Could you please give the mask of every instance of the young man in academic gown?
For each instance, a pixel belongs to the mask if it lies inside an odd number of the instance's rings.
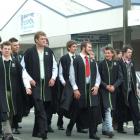
[[[60,58],[59,67],[59,73],[60,87],[61,85],[60,90],[60,115],[59,115],[57,124],[59,129],[63,129],[63,119],[62,121],[63,113],[66,111],[69,115],[70,108],[71,102],[71,100],[73,95],[73,91],[71,86],[70,83],[69,78],[70,66],[72,62],[73,64],[73,60],[76,58],[76,54],[75,53],[77,49],[77,45],[76,41],[72,40],[68,41],[66,45],[68,51],[69,52]],[[87,133],[87,131],[85,131],[85,130],[81,128],[80,124],[82,123],[78,121],[76,122],[77,132],[82,133]],[[61,111],[62,108],[64,111]]]
[[[120,114],[121,118],[122,121],[118,123],[118,127],[122,129],[123,131],[123,122],[124,124],[123,118],[130,116],[129,118],[132,118],[133,123],[134,127],[134,134],[137,135],[140,133],[140,111],[138,105],[137,91],[136,84],[136,77],[134,64],[132,60],[132,56],[133,50],[131,46],[130,45],[126,45],[123,49],[123,56],[119,63],[121,67],[123,75],[123,82],[121,86],[121,91],[123,95],[122,97],[124,104],[122,104],[123,106],[119,109],[125,108],[127,115],[128,116],[122,114],[122,113]],[[127,113],[128,111],[129,113],[129,114]]]
[[[114,135],[112,124],[112,119],[111,112],[114,108],[115,110],[116,92],[118,87],[122,82],[122,74],[121,69],[116,60],[113,60],[114,53],[114,49],[111,47],[106,47],[104,50],[105,59],[99,63],[99,71],[101,78],[101,83],[100,87],[99,92],[101,96],[102,110],[103,116],[102,133],[104,135],[108,135],[111,139]]]
[[[66,134],[67,136],[71,136],[71,132],[75,123],[80,115],[82,110],[85,109],[88,120],[84,120],[88,123],[89,133],[89,138],[99,140],[100,138],[96,135],[97,127],[98,124],[100,120],[100,114],[99,103],[100,105],[98,94],[98,90],[100,83],[100,76],[99,74],[97,65],[94,60],[90,60],[89,55],[89,54],[92,49],[92,45],[90,42],[86,41],[85,41],[81,43],[81,53],[74,59],[73,64],[70,68],[70,82],[72,86],[73,90],[73,92],[72,115],[70,119],[70,121],[67,127]]]
[[[73,40],[69,40],[71,41],[68,41],[66,45],[68,53],[61,57],[59,63],[59,82],[60,80],[59,89],[59,102],[60,108],[59,106],[58,118],[57,125],[59,130],[64,130],[63,125],[63,120],[64,110],[67,111],[69,110],[69,105],[65,105],[69,103],[70,105],[70,100],[68,99],[71,99],[66,96],[67,94],[70,97],[71,94],[72,96],[72,91],[70,95],[70,93],[68,93],[73,90],[70,90],[69,88],[71,88],[69,80],[69,73],[71,61],[75,58],[75,53],[77,49],[77,45],[75,41]],[[67,88],[69,89],[67,90],[66,90]]]
[[[18,93],[19,95],[20,91],[20,84],[22,81],[22,68],[19,62],[15,59],[11,57],[11,53],[12,53],[11,49],[11,45],[10,42],[6,41],[8,42],[3,42],[1,46],[2,50],[2,55],[0,58],[0,70],[1,74],[0,83],[0,107],[2,119],[2,123],[3,131],[4,135],[3,140],[13,140],[12,132],[10,123],[12,123],[13,114],[14,116],[17,112],[17,105],[16,98]]]
[[[41,31],[40,31],[36,33],[35,32],[34,40],[36,44],[36,45],[31,48],[29,48],[25,53],[22,62],[22,66],[24,66],[27,72],[30,76],[30,78],[25,76],[26,77],[23,76],[24,83],[26,88],[26,92],[32,96],[34,102],[35,112],[35,122],[33,132],[33,136],[37,137],[41,137],[42,139],[46,139],[47,137],[48,126],[47,125],[47,116],[50,110],[52,98],[51,88],[54,86],[58,71],[57,66],[57,64],[54,55],[52,51],[49,47],[46,47],[46,38],[47,38],[45,33]],[[30,86],[29,82],[30,80],[30,82],[32,86]],[[31,90],[32,90],[32,94],[31,94]],[[28,82],[28,86],[27,84]]]
[[[26,99],[27,97],[24,91],[26,90],[22,89],[21,91],[22,92],[18,94],[16,100],[17,98],[17,104],[21,103],[20,104],[20,106],[17,106],[17,113],[14,117],[13,115],[12,128],[13,135],[14,134],[20,134],[19,127],[18,123],[22,121],[22,118],[25,113],[23,113],[27,110],[25,109],[27,105]],[[12,57],[16,59],[18,59],[16,60],[20,63],[22,59],[23,55],[23,54],[20,53],[20,46],[19,41],[15,38],[13,37],[8,40],[10,41],[12,48]],[[20,87],[22,88],[24,86]],[[22,83],[20,84],[22,85]]]

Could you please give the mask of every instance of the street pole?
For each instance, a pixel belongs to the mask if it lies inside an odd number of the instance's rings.
[[[131,27],[128,27],[128,10],[132,9],[131,8],[131,0],[123,0],[123,45],[130,44],[131,42]]]

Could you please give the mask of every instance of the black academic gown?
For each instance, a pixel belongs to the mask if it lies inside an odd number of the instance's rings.
[[[91,88],[94,87],[96,79],[97,72],[96,63],[94,60],[90,60],[90,81],[88,89],[87,90],[86,84],[85,69],[85,65],[83,60],[81,56],[79,54],[74,60],[73,64],[75,73],[75,81],[77,85],[81,95],[79,100],[77,100],[73,99],[72,107],[80,109],[80,113],[81,112],[79,117],[79,121],[82,122],[81,125],[84,128],[89,128],[90,123],[92,123],[94,122],[88,122],[91,121],[90,117],[91,113],[89,113],[89,109],[92,110],[92,114],[95,122],[94,123],[94,124],[98,125],[97,124],[101,123],[100,101],[99,94],[95,95],[92,95],[91,92]]]
[[[25,116],[27,116],[28,115],[30,110],[29,103],[29,96],[26,94],[25,89],[22,81],[21,86],[21,93],[17,94],[16,101],[18,106],[17,107],[17,113],[13,118],[12,124],[12,128],[18,129],[18,122],[21,122],[22,121],[22,117]],[[23,54],[19,52],[20,53],[14,53],[13,52],[12,57],[18,61],[20,63],[22,59],[23,55]],[[19,105],[20,103],[20,107]]]
[[[43,102],[47,101],[51,101],[52,100],[51,87],[49,87],[49,83],[48,85],[50,78],[51,80],[52,75],[53,61],[53,53],[51,49],[47,47],[44,48],[44,67],[45,71],[44,84],[42,85],[41,79],[40,74],[39,57],[37,51],[36,46],[33,46],[33,47],[27,50],[24,55],[25,65],[25,67],[30,76],[36,81],[36,86],[34,87],[32,87],[32,93],[33,91],[32,95],[34,99],[39,99],[45,101]],[[42,87],[43,85],[43,93],[40,91],[42,91]]]
[[[89,91],[85,91],[87,90],[86,87],[85,69],[85,65],[81,56],[80,55],[74,60],[73,64],[74,66],[75,76],[75,80],[79,90],[81,94],[80,100],[78,102],[80,103],[78,103],[80,108],[86,108],[87,106],[87,98],[89,98],[91,108],[93,106],[98,106],[100,102],[99,103],[99,98],[98,94],[93,96],[91,93],[91,88],[95,85],[97,71],[96,66],[96,64],[94,60],[90,60],[90,77],[91,75],[89,86]],[[89,95],[89,97],[87,97],[87,92],[90,92]]]
[[[12,101],[12,105],[13,113],[16,114],[17,112],[17,106],[20,106],[18,105],[17,105],[16,98],[19,93],[21,93],[21,86],[20,84],[22,83],[22,79],[21,75],[22,67],[21,67],[19,62],[14,59],[13,58],[11,62],[10,60],[10,64],[9,68],[10,72],[9,71],[10,75],[9,81],[10,83],[10,88]],[[0,70],[1,74],[0,83],[0,108],[2,115],[2,120],[4,121],[8,119],[8,114],[6,114],[10,111],[9,109],[7,95],[6,77],[6,72],[4,63],[2,57],[0,57]]]
[[[69,54],[67,54],[65,55],[60,58],[60,62],[63,70],[63,75],[64,79],[66,82],[65,88],[61,83],[60,81],[60,85],[59,89],[60,87],[59,93],[60,91],[60,107],[62,110],[69,111],[73,96],[73,90],[70,83],[69,78],[69,73],[70,69],[71,61]],[[67,114],[66,115],[67,117]]]
[[[99,63],[99,71],[101,78],[101,84],[99,90],[101,97],[101,102],[104,109],[108,108],[115,109],[116,99],[116,90],[119,86],[122,82],[123,79],[121,70],[120,66],[119,66],[117,61],[113,60],[112,59],[111,66],[111,70],[109,70],[109,68],[107,60],[104,60]],[[112,93],[109,92],[106,88],[107,85],[114,85],[115,89],[115,91]]]
[[[131,63],[131,85],[132,89],[131,94],[131,96],[129,91],[128,93],[128,86],[127,82],[128,80],[127,75],[127,71],[125,62],[121,59],[119,62],[120,65],[122,70],[123,78],[123,82],[120,87],[121,92],[122,94],[120,96],[121,100],[119,101],[121,105],[119,109],[120,109],[121,113],[119,114],[120,116],[119,120],[123,121],[121,122],[129,121],[133,119],[133,121],[138,120],[140,120],[140,114],[138,106],[138,101],[136,87],[136,78],[135,69],[133,61]],[[131,99],[131,105],[130,102],[130,97]]]
[[[121,67],[123,76],[122,91],[124,95],[125,103],[127,105],[129,105],[128,100],[129,95],[128,88],[127,80],[128,82],[127,78],[128,80],[127,75],[127,71],[126,67],[125,62],[123,62],[122,58],[119,62],[119,63]],[[136,85],[136,78],[135,69],[133,61],[131,63],[131,77],[132,85],[131,83],[132,87],[132,88],[134,96],[138,95],[137,94],[137,92],[136,88],[137,90]]]
[[[49,85],[49,80],[50,80],[52,76],[53,64],[53,53],[51,49],[47,47],[44,48],[44,69],[45,75],[42,83],[42,80],[40,76],[40,72],[39,57],[37,51],[36,46],[33,46],[33,47],[29,49],[25,52],[24,59],[25,63],[25,67],[30,76],[35,80],[36,84],[36,86],[34,87],[32,87],[32,97],[34,102],[35,110],[35,122],[33,132],[33,136],[38,138],[37,133],[42,133],[44,136],[45,131],[47,131],[47,118],[44,103],[47,102],[52,102],[53,97],[52,96],[52,89]]]

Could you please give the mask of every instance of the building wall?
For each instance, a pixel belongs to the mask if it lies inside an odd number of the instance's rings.
[[[21,25],[20,23],[21,19],[21,15],[28,13],[34,12],[35,13],[39,15],[40,15],[40,17],[37,22],[40,23],[40,27],[39,30],[42,30],[46,32],[48,36],[49,37],[62,35],[66,35],[67,33],[67,24],[65,19],[66,18],[62,16],[43,6],[32,0],[29,0],[22,8],[13,18],[8,24],[1,32],[3,39],[6,40],[10,38],[12,36],[14,36],[20,39],[21,42],[29,41],[25,43],[33,43],[32,38],[32,32],[25,35],[21,34]],[[28,37],[31,37],[31,39],[30,41]]]

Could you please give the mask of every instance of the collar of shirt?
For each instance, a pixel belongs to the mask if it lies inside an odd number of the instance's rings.
[[[80,56],[84,59],[85,59],[85,56],[87,56],[89,59],[89,55],[83,55],[85,54],[81,53],[80,52]]]
[[[131,63],[131,60],[126,60],[124,57],[123,59],[124,63],[129,64]]]
[[[2,54],[2,57],[3,61],[7,61],[11,60],[12,62],[12,57],[10,55],[9,59],[6,59]]]
[[[71,57],[76,55],[69,52],[68,53],[71,58],[73,58]]]
[[[83,53],[80,53],[80,55],[82,58],[84,62],[85,65],[85,56],[87,56],[89,59],[89,55],[84,55]]]

